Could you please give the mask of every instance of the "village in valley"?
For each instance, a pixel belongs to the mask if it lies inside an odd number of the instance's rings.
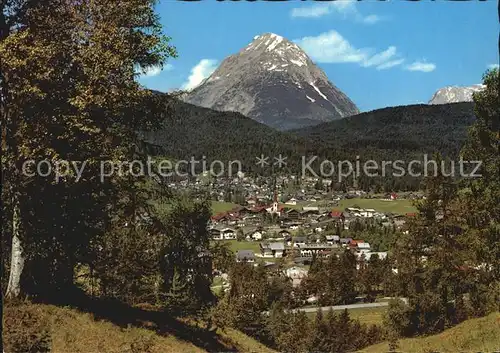
[[[253,178],[245,176],[241,173],[238,177],[213,179],[199,177],[195,180],[184,180],[169,184],[172,189],[187,192],[193,195],[208,193],[212,201],[213,214],[208,225],[208,231],[213,242],[226,243],[234,253],[236,262],[246,262],[264,266],[271,272],[280,271],[292,281],[294,287],[298,287],[307,274],[313,259],[325,259],[331,256],[335,256],[348,249],[355,255],[358,261],[368,263],[371,257],[375,255],[380,259],[385,259],[390,251],[390,244],[376,237],[381,232],[396,234],[406,232],[405,225],[407,219],[415,215],[414,201],[423,197],[423,193],[413,192],[389,192],[376,194],[363,191],[352,187],[340,186],[329,179],[313,178],[298,178],[294,176],[266,177]],[[215,269],[216,277],[214,288],[218,290],[229,290],[228,274]],[[367,239],[362,235],[366,229],[378,229]],[[310,298],[309,302],[314,302],[314,298]]]

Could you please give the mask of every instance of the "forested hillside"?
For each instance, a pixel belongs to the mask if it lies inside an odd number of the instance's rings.
[[[286,132],[280,132],[235,112],[221,112],[185,103],[168,94],[156,93],[164,101],[167,117],[160,129],[141,133],[142,138],[149,147],[148,153],[176,159],[188,160],[192,157],[199,161],[204,155],[208,162],[216,160],[226,163],[236,160],[241,162],[244,171],[255,173],[270,173],[272,168],[262,168],[256,165],[256,157],[263,155],[270,158],[270,162],[280,154],[286,157],[286,168],[275,171],[285,173],[300,174],[304,165],[316,155],[316,162],[310,164],[312,170],[319,174],[321,161],[349,161],[354,164],[357,159],[361,161],[374,160],[380,165],[383,161],[403,160],[407,164],[413,160],[422,160],[426,153],[431,160],[436,152],[450,159],[456,159],[459,151],[465,142],[468,127],[474,122],[473,103],[461,103],[438,105],[415,105],[385,108],[308,128]],[[366,190],[417,190],[420,186],[420,178],[409,176],[394,178],[388,171],[385,177],[358,178],[358,186]],[[413,168],[418,171],[422,167],[417,165]],[[335,171],[333,178],[338,179]]]
[[[326,148],[342,148],[366,156],[406,157],[419,154],[439,152],[445,156],[456,157],[467,136],[467,129],[474,121],[473,103],[453,103],[440,105],[415,105],[391,107],[375,110],[328,123],[293,131],[297,135],[315,142],[319,149]]]
[[[152,147],[150,153],[164,155],[175,158],[187,160],[193,156],[198,159],[205,155],[208,160],[219,160],[223,161],[240,160],[246,170],[261,172],[255,165],[255,158],[262,154],[273,157],[281,154],[288,157],[288,167],[300,172],[301,156],[316,156],[330,160],[346,160],[355,161],[358,155],[363,160],[374,159],[379,161],[403,159],[407,161],[417,158],[421,159],[424,153],[431,155],[438,152],[445,156],[452,158],[456,157],[466,138],[468,127],[474,122],[473,103],[460,103],[440,105],[415,105],[385,108],[308,128],[286,132],[280,132],[235,112],[220,112],[182,102],[165,94],[157,93],[163,96],[168,111],[167,118],[159,130],[141,133],[143,138]]]
[[[188,104],[167,95],[162,94],[169,114],[160,129],[142,133],[144,140],[149,144],[155,146],[150,152],[175,158],[189,160],[192,156],[199,160],[203,155],[209,160],[218,160],[226,162],[232,160],[240,160],[245,168],[250,170],[259,171],[255,165],[255,157],[263,154],[271,157],[280,153],[299,162],[301,155],[307,152],[309,143],[306,139],[290,134],[278,131],[235,112],[221,112]]]

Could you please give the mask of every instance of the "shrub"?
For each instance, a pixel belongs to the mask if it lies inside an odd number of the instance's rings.
[[[47,317],[43,314],[38,306],[32,305],[21,304],[17,305],[4,307],[3,328],[3,337],[4,351],[10,353],[37,353],[50,352],[51,342],[50,331],[49,327],[50,323]]]

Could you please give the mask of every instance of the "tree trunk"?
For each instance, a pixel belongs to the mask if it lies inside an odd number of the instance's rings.
[[[18,298],[21,293],[21,277],[24,267],[24,254],[20,234],[20,227],[21,221],[19,199],[18,195],[14,193],[12,207],[13,207],[12,230],[12,243],[11,254],[10,273],[8,285],[6,293],[6,298]]]

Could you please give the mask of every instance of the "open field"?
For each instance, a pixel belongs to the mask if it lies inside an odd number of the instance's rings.
[[[399,340],[397,352],[419,353],[436,352],[445,353],[468,352],[500,352],[500,313],[493,313],[486,317],[468,320],[439,334],[425,337]],[[388,350],[388,343],[382,343],[362,349],[359,353],[386,353]]]
[[[387,307],[379,307],[377,308],[355,309],[349,310],[350,317],[353,319],[356,319],[365,324],[373,324],[382,325],[383,317],[384,313],[387,311]]]
[[[214,215],[220,213],[229,211],[239,205],[229,202],[212,201],[212,214]]]
[[[416,208],[412,205],[412,200],[403,199],[390,201],[389,200],[375,199],[353,198],[355,199],[344,199],[339,201],[339,206],[331,207],[333,209],[343,210],[348,207],[352,207],[357,206],[361,208],[371,208],[381,212],[390,212],[400,214],[404,214],[410,212],[416,212]],[[228,211],[239,205],[228,202],[212,201],[212,213],[215,214]],[[325,205],[324,201],[313,202],[305,201],[297,202],[297,205],[287,205],[283,204],[283,206],[294,209],[301,210],[306,206],[317,206],[322,207]]]
[[[357,198],[353,199],[348,199],[340,200],[338,209],[344,210],[347,207],[351,207],[358,206],[361,208],[369,208],[374,209],[381,212],[390,212],[400,214],[404,214],[410,212],[416,212],[416,208],[412,205],[412,201],[404,199],[400,200],[387,201],[380,199],[370,199]]]
[[[412,205],[412,200],[403,199],[390,201],[389,200],[377,199],[354,198],[352,199],[345,199],[338,201],[339,205],[335,207],[331,207],[329,208],[343,210],[348,207],[357,206],[361,208],[371,208],[381,212],[390,212],[400,214],[405,214],[409,212],[416,212],[416,208]],[[317,202],[301,201],[296,204],[298,205],[283,205],[287,207],[302,210],[306,206],[314,206],[323,207],[326,205],[326,201],[322,200]]]
[[[227,240],[225,241],[220,241],[218,242],[229,244],[230,249],[235,253],[240,250],[251,250],[255,252],[253,253],[260,253],[260,245],[259,247],[260,242],[258,241],[243,241],[231,240]]]
[[[388,307],[376,307],[374,308],[350,309],[348,311],[351,318],[358,320],[363,324],[373,325],[372,324],[382,325],[383,315],[386,311]],[[313,319],[317,316],[315,312],[309,312],[305,314],[310,318]],[[339,314],[340,312],[339,310],[334,313]],[[324,316],[328,312],[323,312]]]

